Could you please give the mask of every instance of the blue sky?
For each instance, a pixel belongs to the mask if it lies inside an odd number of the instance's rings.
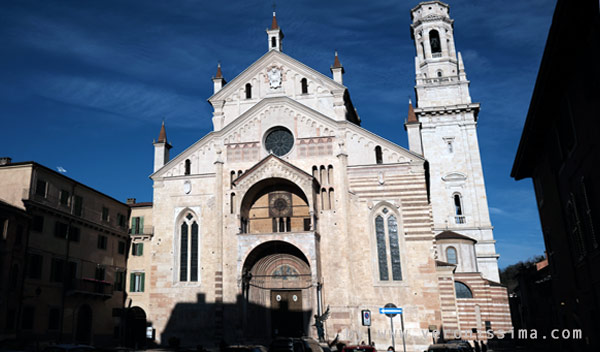
[[[157,138],[161,121],[166,120],[168,136],[173,145],[172,155],[176,155],[211,130],[211,106],[205,101],[212,93],[212,77],[220,60],[226,78],[230,80],[267,51],[266,30],[271,21],[272,1],[165,1],[123,0],[53,1],[5,0],[0,3],[0,114],[3,136],[0,140],[0,154],[16,161],[34,160],[52,168],[61,166],[67,170],[66,175],[123,201],[130,196],[148,202],[152,197],[152,184],[148,177],[152,170],[153,151],[152,140]],[[473,101],[482,103],[478,131],[492,220],[502,267],[544,252],[534,195],[530,180],[515,182],[509,175],[526,115],[556,1],[544,0],[500,1],[460,0],[450,2],[450,13],[455,22],[455,42],[464,59]],[[335,48],[346,71],[344,79],[365,128],[401,145],[407,147],[403,123],[406,116],[408,96],[414,98],[414,47],[410,35],[410,10],[418,1],[309,0],[305,1],[278,0],[276,17],[285,34],[283,51],[328,76]]]

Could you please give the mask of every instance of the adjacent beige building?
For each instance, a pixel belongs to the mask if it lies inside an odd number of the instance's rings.
[[[26,212],[31,218],[28,243],[23,245],[27,252],[27,259],[23,266],[19,266],[19,275],[24,278],[21,297],[22,303],[18,312],[7,312],[7,317],[14,317],[14,321],[10,322],[11,334],[33,341],[47,342],[52,341],[86,343],[100,346],[118,344],[122,336],[122,320],[128,236],[127,232],[129,209],[127,205],[61,174],[34,162],[23,162],[13,163],[9,161],[0,165],[0,199]]]

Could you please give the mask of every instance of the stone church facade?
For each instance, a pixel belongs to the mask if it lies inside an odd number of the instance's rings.
[[[498,282],[498,269],[477,142],[476,123],[479,104],[471,102],[463,63],[453,44],[453,24],[446,4],[435,1],[421,3],[412,10],[416,56],[417,108],[410,105],[406,124],[410,151],[364,129],[343,82],[344,70],[336,54],[330,78],[283,53],[283,33],[274,16],[267,34],[268,52],[230,82],[226,82],[219,67],[214,78],[214,95],[208,99],[213,108],[213,131],[171,159],[164,123],[154,147],[154,198],[150,213],[147,207],[132,207],[132,217],[139,224],[138,209],[144,209],[147,224],[154,226],[142,236],[136,235],[133,243],[143,244],[146,258],[129,264],[131,305],[142,309],[156,333],[156,341],[166,344],[170,338],[180,338],[183,344],[210,344],[220,341],[265,341],[276,335],[316,335],[314,316],[330,311],[325,324],[326,337],[356,343],[367,339],[367,328],[361,325],[361,311],[369,308],[372,314],[372,336],[379,348],[390,345],[390,320],[377,310],[390,302],[402,307],[408,350],[423,351],[431,341],[430,327],[449,330],[507,330],[511,328],[506,290]],[[394,326],[399,330],[401,317],[395,317]]]

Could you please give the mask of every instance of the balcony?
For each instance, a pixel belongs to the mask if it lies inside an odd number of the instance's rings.
[[[466,217],[464,215],[461,215],[453,217],[455,218],[455,223],[458,224],[466,224]]]
[[[71,280],[67,289],[67,295],[80,295],[93,296],[105,299],[112,297],[114,289],[113,285],[110,283],[105,281],[88,278],[84,278],[80,279],[75,279]]]
[[[152,236],[154,231],[154,230],[153,226],[146,226],[148,227],[138,228],[130,228],[129,230],[129,234],[135,236]]]

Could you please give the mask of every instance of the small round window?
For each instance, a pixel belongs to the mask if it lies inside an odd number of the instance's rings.
[[[265,147],[268,152],[271,152],[277,156],[282,156],[287,154],[292,148],[294,144],[294,139],[292,133],[288,130],[284,128],[277,128],[270,131],[267,135],[265,139]]]

